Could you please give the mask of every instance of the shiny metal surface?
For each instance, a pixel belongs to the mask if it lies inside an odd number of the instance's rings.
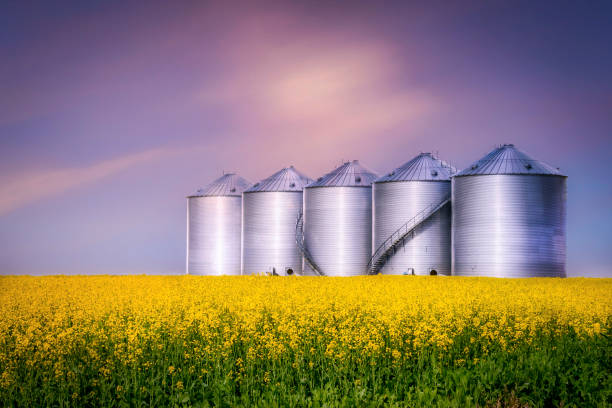
[[[302,257],[296,243],[295,236],[296,219],[302,207],[303,198],[301,190],[292,192],[245,192],[243,196],[243,237],[242,274],[247,275],[257,273],[274,271],[279,275],[286,275],[289,268],[293,274],[302,275]]]
[[[457,171],[454,167],[430,153],[422,153],[388,174],[376,180],[373,186],[373,252],[399,228],[426,208],[436,207],[440,202],[448,198],[451,192],[451,176]],[[434,270],[439,274],[451,275],[451,205],[447,205],[414,229],[393,254],[385,263],[380,272],[384,274],[410,274],[425,275]]]
[[[519,150],[512,144],[505,144],[495,149],[457,174],[457,176],[480,175],[507,174],[544,175],[561,175],[560,170],[540,161],[532,158],[523,152]]]
[[[566,182],[565,176],[543,175],[503,175],[454,176],[452,195],[453,208],[452,227],[453,253],[453,274],[463,276],[521,277],[566,277],[565,265],[566,255]]]
[[[187,197],[187,273],[198,275],[239,275],[241,268],[241,245],[242,193],[249,185],[248,181],[234,174],[226,174],[195,193]]]
[[[215,197],[188,197],[189,214],[188,265],[188,273],[196,275],[239,275],[241,262],[241,217],[242,197],[219,196]]]
[[[266,272],[282,275],[291,274],[302,274],[302,258],[295,239],[296,220],[303,204],[302,189],[313,180],[298,171],[291,166],[280,170],[269,177],[257,183],[243,193],[243,234],[242,257],[242,274],[250,274]]]
[[[301,192],[305,186],[312,182],[313,180],[295,169],[292,165],[282,169],[271,176],[261,181],[256,183],[251,187],[244,192]]]
[[[313,259],[312,256],[306,247],[304,243],[304,233],[303,229],[304,221],[303,211],[300,211],[296,223],[295,239],[299,250],[302,255],[303,265],[307,265],[310,269],[309,268],[309,272],[321,276],[325,276],[325,275],[317,264]]]
[[[342,186],[346,187],[353,186],[359,187],[364,186],[369,187],[371,184],[378,176],[367,168],[360,164],[358,160],[352,160],[354,161],[347,162],[308,185],[308,187],[338,187]]]
[[[373,184],[373,244],[372,251],[376,250],[390,235],[425,208],[448,197],[451,190],[451,181],[434,181],[377,182]],[[451,275],[451,205],[446,205],[416,228],[384,265],[379,272],[383,274],[407,274],[428,275],[433,268],[438,274]]]
[[[430,153],[422,153],[388,174],[377,179],[376,182],[405,181],[450,181],[450,177],[457,172],[454,167]]]
[[[221,196],[233,196],[240,197],[243,191],[249,188],[250,184],[248,181],[234,173],[227,173],[215,180],[203,188],[199,189],[187,197]]]
[[[362,187],[305,187],[304,192],[304,242],[313,259],[326,276],[349,276],[365,274],[367,265],[371,255],[372,239],[372,201],[371,186]],[[311,275],[315,273],[305,266],[304,274]]]

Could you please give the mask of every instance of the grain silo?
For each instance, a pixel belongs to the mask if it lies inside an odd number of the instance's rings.
[[[303,188],[312,181],[291,166],[283,169],[249,188],[243,195],[243,235],[242,258],[242,274],[251,274],[265,272],[278,275],[302,274],[302,255],[296,243],[295,235],[296,221],[302,208],[303,198]]]
[[[535,160],[508,144],[495,149],[484,157],[454,176],[452,195],[453,208],[452,227],[453,251],[453,274],[463,276],[520,277],[564,277],[566,253],[566,178],[556,169],[542,162]]]
[[[355,160],[344,164],[307,186],[304,191],[303,245],[306,252],[305,272],[313,273],[312,269],[317,268],[320,274],[332,276],[347,276],[365,274],[367,264],[371,255],[372,202],[371,193],[371,183],[378,177]]]
[[[396,274],[415,274],[419,275],[440,274],[451,275],[451,176],[456,172],[453,167],[429,153],[422,153],[390,173],[376,180],[373,185],[373,237],[372,258],[368,267],[370,273]]]
[[[250,183],[236,174],[228,173],[187,197],[187,273],[197,275],[240,275],[241,242],[242,192],[249,187]]]

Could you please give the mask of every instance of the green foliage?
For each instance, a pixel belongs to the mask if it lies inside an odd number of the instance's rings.
[[[365,359],[354,357],[340,360],[326,355],[315,343],[309,351],[285,355],[276,360],[264,358],[247,359],[247,344],[235,343],[229,355],[207,360],[193,359],[194,348],[203,345],[195,331],[180,340],[170,338],[161,347],[149,343],[136,361],[128,363],[113,357],[115,344],[99,350],[101,361],[114,368],[108,376],[101,376],[97,362],[89,361],[82,345],[76,344],[65,358],[71,374],[58,377],[47,366],[31,367],[24,361],[17,362],[17,378],[8,388],[0,388],[0,396],[3,406],[165,406],[188,407],[229,406],[307,406],[316,407],[347,406],[375,407],[379,406],[460,407],[496,405],[546,407],[550,406],[583,407],[612,406],[612,349],[609,336],[604,334],[590,337],[579,336],[571,331],[562,335],[540,335],[507,351],[501,347],[488,350],[466,330],[454,338],[453,346],[445,350],[425,346],[419,354],[398,361],[389,356]]]

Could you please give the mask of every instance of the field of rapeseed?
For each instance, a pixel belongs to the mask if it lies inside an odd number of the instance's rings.
[[[339,278],[98,276],[94,277],[0,277],[0,399],[4,406],[367,406],[601,406],[612,405],[612,344],[612,279],[539,279],[509,280],[445,277],[373,277]]]

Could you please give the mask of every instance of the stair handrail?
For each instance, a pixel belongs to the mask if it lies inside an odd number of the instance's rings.
[[[450,194],[448,194],[439,202],[435,202],[430,204],[421,210],[409,220],[390,235],[375,251],[369,261],[367,266],[367,270],[370,274],[374,273],[374,267],[376,262],[391,248],[399,241],[415,228],[434,214],[447,204],[451,198]]]
[[[325,276],[325,275],[314,261],[310,253],[307,249],[304,242],[303,223],[303,210],[299,210],[296,222],[296,231],[295,235],[296,241],[297,246],[306,261],[315,272],[316,273],[321,276]]]

